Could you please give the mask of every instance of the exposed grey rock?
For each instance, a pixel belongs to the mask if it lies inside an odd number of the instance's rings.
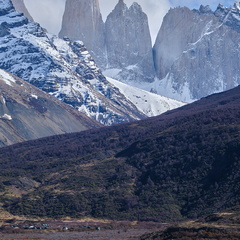
[[[25,5],[23,0],[11,0],[17,12],[25,14],[23,15],[29,19],[29,20],[34,21],[32,17],[28,11]]]
[[[10,32],[5,23],[1,23],[0,26],[0,37],[2,37],[6,36],[10,34]]]
[[[152,51],[152,47],[147,15],[142,10],[139,4],[133,3],[129,9],[123,1],[124,0],[120,0],[114,9],[108,16],[105,24],[106,36],[106,43],[108,59],[108,68],[116,68],[121,70],[117,77],[120,80],[124,80],[152,82],[154,80],[155,74]]]
[[[137,3],[133,3],[129,9],[122,0],[120,0],[113,11],[112,11],[107,18],[104,30],[104,24],[100,13],[98,0],[86,0],[82,1],[78,0],[66,0],[66,7],[62,23],[62,28],[59,34],[60,37],[66,36],[74,40],[82,40],[92,55],[98,65],[104,70],[109,70],[105,72],[109,76],[123,81],[150,82],[154,81],[155,73],[152,51],[152,46],[147,16],[143,12],[141,8]],[[115,68],[115,72],[111,70]]]
[[[208,6],[210,5],[203,6],[205,5],[201,5],[199,9],[199,12],[202,13],[210,13],[211,15],[212,11],[210,7]]]
[[[240,21],[239,9],[235,7],[231,9],[221,6],[214,12],[206,11],[207,8],[201,7],[199,11],[192,11],[187,8],[179,8],[171,9],[165,17],[154,47],[154,52],[155,64],[157,71],[158,78],[169,88],[166,92],[173,93],[173,95],[167,95],[183,101],[198,99],[213,93],[223,91],[232,88],[240,83],[240,73],[239,69],[240,59],[239,40],[240,38],[238,25]]]
[[[93,120],[66,104],[54,97],[42,91],[30,84],[0,69],[0,146],[8,145],[23,141],[59,134],[82,131],[87,129],[101,126],[100,124]]]
[[[62,28],[59,34],[60,37],[68,37],[72,40],[79,40],[83,41],[90,53],[93,57],[99,66],[104,67],[106,66],[106,58],[104,38],[104,25],[100,11],[99,4],[98,0],[66,0],[65,10],[62,22]]]
[[[154,60],[157,76],[161,79],[165,77],[170,70],[172,65],[182,54],[184,50],[188,49],[189,44],[196,42],[201,36],[206,28],[210,28],[209,30],[215,26],[218,21],[213,15],[211,16],[202,14],[202,15],[195,11],[192,11],[186,7],[177,7],[179,8],[170,9],[164,18],[153,49],[154,55]],[[211,20],[213,22],[211,25]]]

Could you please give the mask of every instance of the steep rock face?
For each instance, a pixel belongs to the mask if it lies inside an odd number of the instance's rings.
[[[147,117],[142,113],[127,99],[120,93],[118,89],[109,83],[103,75],[86,49],[82,42],[73,42],[67,39],[60,39],[55,36],[46,33],[37,23],[31,22],[21,14],[18,14],[14,9],[12,3],[8,0],[0,1],[0,68],[4,69],[27,81],[76,108],[76,109],[90,117],[106,125],[109,125]]]
[[[82,131],[90,128],[102,126],[101,125],[73,108],[54,97],[44,92],[30,84],[0,69],[0,146],[8,145],[28,140],[59,134]]]
[[[147,15],[142,11],[141,6],[134,2],[129,9],[123,1],[124,0],[119,0],[119,1],[115,8],[108,16],[105,24],[106,36],[106,43],[108,58],[108,68],[119,69],[120,71],[115,77],[120,80],[130,80],[152,82],[154,78],[155,74],[152,51],[151,39],[149,29]]]
[[[156,68],[157,76],[161,79],[165,77],[170,70],[172,65],[182,54],[184,50],[188,47],[189,43],[193,43],[197,41],[201,36],[205,27],[208,23],[212,21],[212,17],[207,14],[202,16],[192,11],[186,7],[177,7],[179,8],[170,9],[166,16],[164,18],[163,23],[158,34],[156,41],[153,48],[154,54],[154,61]]]
[[[99,66],[105,67],[106,63],[105,61],[106,57],[105,55],[104,34],[104,25],[100,11],[99,4],[98,0],[66,0],[65,10],[62,22],[62,28],[59,34],[60,38],[66,36],[73,40],[82,40]]]
[[[16,9],[16,11],[24,14],[29,20],[33,21],[33,19],[29,12],[28,11],[25,5],[23,0],[11,0],[13,4],[15,9]]]
[[[66,0],[66,7],[62,23],[62,28],[59,34],[60,38],[66,36],[74,40],[82,40],[90,52],[98,65],[104,70],[106,75],[122,81],[134,82],[152,82],[155,76],[155,72],[153,60],[151,40],[147,17],[140,7],[137,3],[133,3],[130,8],[127,7],[123,0],[120,0],[113,11],[108,15],[105,25],[104,24],[100,13],[98,0],[85,1],[75,0]]]
[[[164,19],[163,24],[161,28],[154,47],[154,52],[155,64],[158,76],[161,80],[161,84],[168,87],[169,96],[184,101],[198,99],[212,93],[219,92],[232,88],[240,83],[239,66],[240,62],[239,39],[240,10],[237,4],[233,8],[229,9],[219,5],[218,9],[214,12],[210,11],[209,8],[201,6],[199,10],[195,10],[191,11],[186,8],[179,8],[171,9]]]

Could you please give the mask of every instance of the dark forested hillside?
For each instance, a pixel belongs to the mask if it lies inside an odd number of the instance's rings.
[[[100,218],[139,220],[174,221],[182,219],[200,217],[215,211],[235,206],[240,205],[240,112],[240,87],[227,92],[216,94],[176,110],[168,112],[160,116],[141,121],[112,127],[108,127],[77,133],[57,136],[23,143],[0,149],[0,199],[3,209],[17,215],[32,215],[52,217],[56,218],[66,216],[76,217],[89,216]]]

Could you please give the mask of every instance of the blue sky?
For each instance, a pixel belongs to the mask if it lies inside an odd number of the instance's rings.
[[[220,3],[227,7],[228,7],[234,4],[235,0],[124,0],[129,7],[134,1],[139,3],[142,7],[144,12],[148,14],[150,29],[153,41],[154,41],[158,31],[160,28],[162,20],[164,16],[168,11],[170,7],[185,6],[189,7],[191,9],[195,8],[198,9],[201,4],[205,5],[209,5],[214,11],[219,3]],[[64,10],[65,0],[24,0],[25,3],[29,11],[35,20],[41,24],[45,28],[50,32],[56,34],[60,31],[61,25],[61,20]],[[100,5],[102,14],[104,19],[114,7],[117,4],[118,0],[99,0]]]

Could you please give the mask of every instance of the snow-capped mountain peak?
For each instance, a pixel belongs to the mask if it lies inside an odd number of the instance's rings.
[[[1,1],[0,28],[0,68],[4,69],[27,81],[76,108],[90,117],[97,120],[105,125],[109,125],[143,118],[147,117],[141,112],[127,99],[121,94],[117,88],[112,86],[106,79],[99,68],[96,65],[83,43],[79,41],[74,42],[67,39],[61,39],[53,35],[49,34],[36,23],[27,21],[29,20],[21,14],[16,12],[11,2],[8,0]]]

